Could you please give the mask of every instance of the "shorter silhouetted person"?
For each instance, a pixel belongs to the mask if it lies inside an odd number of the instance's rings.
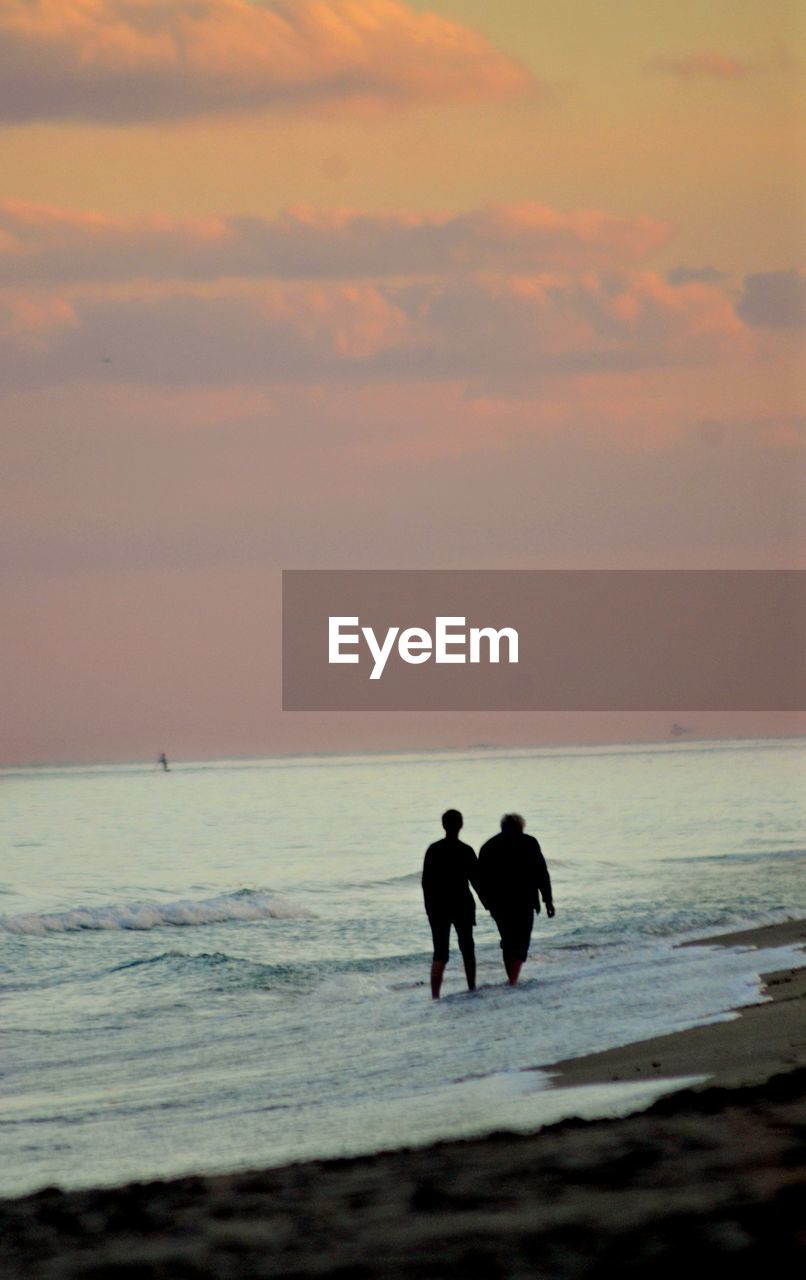
[[[163,770],[167,772],[169,769],[168,761],[165,753],[163,751],[159,756],[157,764],[162,765]]]
[[[504,964],[510,985],[515,985],[528,954],[535,912],[540,912],[542,898],[549,918],[555,915],[549,872],[538,841],[524,832],[525,820],[517,814],[506,814],[501,822],[501,831],[484,844],[479,853],[479,896],[495,920],[500,936]]]
[[[476,968],[473,934],[475,922],[475,901],[469,885],[477,885],[478,863],[474,850],[458,838],[463,822],[462,813],[452,809],[441,815],[445,838],[430,845],[425,854],[422,876],[424,902],[433,937],[433,958],[430,974],[432,999],[439,998],[445,968],[449,958],[450,930],[455,928],[469,990],[475,990]]]

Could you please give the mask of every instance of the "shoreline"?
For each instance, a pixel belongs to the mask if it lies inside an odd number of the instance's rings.
[[[708,1077],[705,1083],[667,1093],[647,1109],[614,1120],[567,1119],[532,1133],[501,1132],[336,1160],[317,1160],[268,1169],[132,1183],[126,1186],[66,1191],[53,1187],[0,1202],[0,1273],[13,1280],[240,1280],[245,1277],[417,1280],[522,1280],[535,1275],[602,1280],[611,1274],[669,1276],[695,1257],[704,1265],[729,1266],[740,1280],[776,1259],[776,1276],[785,1280],[802,1272],[803,1125],[806,1105],[806,968],[764,974],[770,1002],[745,1007],[733,1018],[543,1069],[559,1077],[552,1087],[687,1075]],[[682,945],[806,946],[806,921],[793,921]]]
[[[736,1017],[605,1050],[578,1058],[562,1060],[540,1068],[552,1077],[552,1088],[704,1075],[708,1077],[701,1089],[715,1084],[730,1087],[758,1084],[779,1072],[806,1066],[806,967],[764,972],[760,975],[770,1002],[747,1005],[735,1010]],[[689,941],[680,946],[744,946],[759,950],[779,946],[806,946],[806,920],[797,920]]]

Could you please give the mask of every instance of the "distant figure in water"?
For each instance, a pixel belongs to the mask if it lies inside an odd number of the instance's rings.
[[[163,751],[159,757],[157,763],[162,765],[164,771],[169,771],[169,767],[167,758],[165,753]]]
[[[462,814],[453,808],[441,815],[445,837],[429,846],[426,852],[421,880],[425,907],[433,937],[433,960],[430,972],[431,993],[434,1000],[439,998],[445,968],[449,958],[450,927],[455,927],[469,991],[475,990],[476,968],[473,934],[475,922],[475,901],[469,885],[476,887],[478,880],[478,863],[474,850],[458,838],[463,822]]]
[[[527,959],[535,911],[540,913],[542,897],[549,919],[555,915],[549,872],[538,841],[524,832],[525,822],[519,814],[506,814],[501,821],[501,831],[484,844],[479,853],[479,896],[495,920],[500,936],[504,964],[510,985],[516,985],[523,964]]]

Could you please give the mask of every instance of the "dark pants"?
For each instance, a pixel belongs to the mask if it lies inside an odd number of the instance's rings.
[[[505,964],[510,960],[525,961],[528,955],[534,916],[534,908],[520,906],[497,911],[494,917],[501,939],[500,943]]]
[[[462,918],[455,920],[443,917],[437,918],[429,918],[433,940],[433,961],[440,963],[447,963],[449,956],[450,933],[452,925],[456,930],[459,948],[464,957],[474,957],[473,920]]]

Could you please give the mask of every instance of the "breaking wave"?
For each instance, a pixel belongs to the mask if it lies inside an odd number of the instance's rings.
[[[290,901],[255,890],[245,889],[197,901],[184,899],[172,902],[141,902],[95,906],[81,906],[62,912],[0,916],[0,930],[15,934],[39,936],[86,931],[147,930],[166,927],[190,927],[232,921],[248,922],[269,919],[314,918],[314,913]]]

